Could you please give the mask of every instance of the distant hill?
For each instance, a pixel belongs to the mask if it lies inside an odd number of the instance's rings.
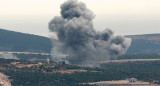
[[[46,37],[40,36],[30,34],[22,33],[13,31],[3,30],[5,29],[0,29],[0,51],[16,51],[39,52],[47,52],[49,53],[52,47],[52,45],[50,39]],[[129,35],[125,37],[132,38],[132,43],[130,47],[127,52],[127,54],[155,54],[160,53],[160,34],[144,34],[140,35]]]
[[[125,37],[133,38],[132,39],[132,43],[130,47],[127,52],[127,53],[136,54],[153,54],[160,53],[160,34],[144,34],[142,35],[129,35]]]
[[[46,37],[39,36],[35,35],[22,33],[18,32],[10,31],[2,29],[0,29],[0,51],[21,51],[36,52],[50,52],[52,45],[51,47],[51,43],[50,39],[49,39]]]

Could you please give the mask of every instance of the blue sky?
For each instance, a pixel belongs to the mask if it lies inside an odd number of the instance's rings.
[[[98,31],[100,31],[106,28],[112,29],[116,34],[124,35],[133,34],[139,34],[156,33],[160,33],[160,0],[78,0],[85,3],[89,9],[93,11],[96,16],[93,22],[94,24],[94,28]],[[49,32],[48,27],[48,22],[55,16],[60,15],[60,4],[67,0],[1,0],[0,7],[1,5],[0,12],[0,28],[3,28],[8,30],[12,30],[20,32],[35,34],[39,35],[48,36]]]

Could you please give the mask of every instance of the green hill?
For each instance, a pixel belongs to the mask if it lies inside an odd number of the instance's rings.
[[[51,47],[51,43],[50,39],[49,39],[46,37],[39,36],[35,35],[22,33],[18,32],[10,31],[2,29],[0,29],[0,51],[20,51],[35,52],[50,52],[52,45]]]

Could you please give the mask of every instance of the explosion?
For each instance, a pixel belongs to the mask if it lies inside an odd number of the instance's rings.
[[[105,31],[99,32],[95,31],[93,25],[92,20],[93,20],[95,16],[92,11],[87,8],[85,4],[76,0],[68,0],[61,5],[61,16],[57,16],[52,19],[49,23],[49,30],[52,32],[57,34],[57,39],[58,40],[53,42],[53,48],[51,52],[52,55],[54,60],[60,61],[62,57],[68,55],[66,59],[72,63],[75,64],[89,66],[97,66],[99,62],[111,59],[119,56],[125,54],[126,51],[129,47],[131,43],[131,39],[123,37],[124,36],[115,36],[111,30],[107,29],[103,30]],[[52,40],[55,40],[53,36],[53,38],[51,37]]]

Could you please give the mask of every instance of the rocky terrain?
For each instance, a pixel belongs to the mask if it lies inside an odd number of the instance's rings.
[[[11,86],[10,80],[8,78],[8,76],[7,76],[2,73],[0,73],[0,86]]]

